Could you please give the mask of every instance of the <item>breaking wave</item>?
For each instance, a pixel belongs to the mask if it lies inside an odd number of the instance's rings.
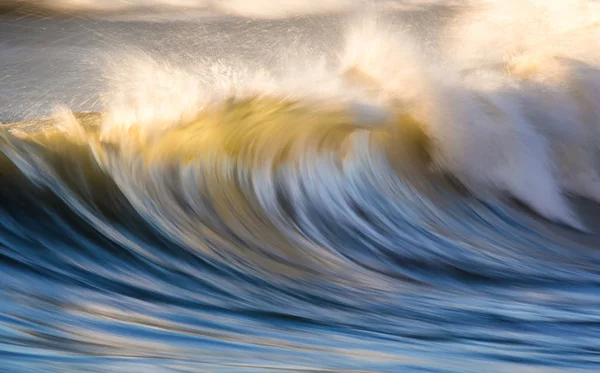
[[[351,19],[342,48],[326,56],[284,54],[277,68],[203,59],[191,66],[180,66],[140,52],[106,58],[104,111],[75,113],[61,106],[53,117],[2,126],[0,139],[1,211],[0,265],[6,302],[0,305],[0,348],[12,372],[23,372],[22,355],[39,357],[27,364],[51,371],[82,368],[87,362],[58,355],[44,361],[44,350],[62,351],[74,356],[93,356],[98,371],[132,371],[153,366],[159,371],[212,370],[282,369],[282,361],[293,361],[296,371],[324,368],[342,372],[357,366],[382,370],[467,371],[465,367],[447,365],[435,346],[445,343],[448,358],[487,360],[486,372],[533,365],[544,371],[569,367],[593,370],[600,341],[597,287],[600,279],[595,220],[574,205],[600,202],[600,178],[597,165],[600,140],[600,15],[594,2],[533,2],[501,1],[462,9],[431,43],[419,43],[409,28],[383,21],[375,12]],[[14,315],[35,308],[28,320]],[[46,331],[26,332],[32,323]],[[119,358],[136,357],[134,366]]]

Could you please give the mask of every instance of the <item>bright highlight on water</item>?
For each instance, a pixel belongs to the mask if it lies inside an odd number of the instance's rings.
[[[489,1],[452,3],[385,1],[282,2],[272,8],[260,1],[123,2],[114,0],[101,7],[81,1],[9,4],[0,22],[0,97],[8,97],[0,111],[0,266],[0,370],[11,373],[42,372],[593,372],[600,370],[600,229],[598,223],[600,196],[600,4],[596,1]]]

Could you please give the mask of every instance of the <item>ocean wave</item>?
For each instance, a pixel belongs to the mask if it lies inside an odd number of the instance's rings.
[[[59,106],[52,117],[5,125],[0,128],[0,265],[7,275],[0,277],[0,292],[8,302],[0,302],[1,338],[14,347],[3,349],[12,372],[22,372],[20,353],[38,357],[39,368],[74,370],[89,363],[69,356],[94,356],[97,371],[141,371],[153,365],[158,371],[280,369],[282,360],[298,364],[284,369],[348,371],[358,366],[389,372],[403,370],[470,371],[468,367],[450,368],[444,357],[485,362],[491,372],[527,366],[561,369],[566,366],[593,370],[598,346],[597,286],[600,282],[596,216],[586,215],[580,205],[600,202],[600,181],[597,164],[600,94],[599,28],[590,1],[566,8],[534,2],[522,5],[524,17],[513,16],[516,2],[490,2],[455,15],[432,43],[418,43],[412,29],[385,21],[374,9],[350,20],[341,47],[321,57],[310,48],[282,52],[271,67],[206,57],[185,65],[140,52],[118,53],[101,59],[105,88],[102,112],[75,112]],[[43,365],[39,356],[46,350],[70,354]],[[433,353],[439,344],[449,347],[442,358]],[[573,331],[579,338],[563,338]]]
[[[285,144],[298,142],[307,147],[314,141],[312,124],[293,124],[287,129],[261,128],[261,119],[243,126],[238,118],[224,119],[238,124],[211,125],[192,130],[183,130],[207,107],[221,101],[254,95],[301,101],[306,111],[315,110],[314,118],[320,118],[315,101],[328,102],[331,107],[345,106],[348,126],[363,123],[388,126],[400,112],[414,116],[420,129],[431,142],[428,152],[432,159],[431,166],[453,175],[473,193],[503,192],[517,198],[548,219],[582,230],[586,229],[571,210],[563,194],[569,193],[600,202],[600,178],[597,173],[600,73],[597,53],[600,28],[589,3],[584,2],[566,18],[563,7],[549,7],[533,2],[529,8],[523,4],[523,14],[544,14],[538,22],[530,22],[531,18],[502,17],[503,12],[509,12],[513,3],[496,3],[469,11],[450,24],[441,50],[434,54],[417,44],[408,31],[383,25],[374,15],[352,23],[338,62],[310,57],[303,61],[291,56],[282,59],[279,70],[206,60],[191,68],[183,68],[139,54],[111,60],[105,74],[110,88],[105,96],[107,115],[99,127],[101,139],[119,139],[133,131],[139,139],[130,139],[120,148],[136,152],[149,148],[148,138],[167,136],[179,139],[164,147],[192,148],[196,150],[226,147],[232,135],[222,131],[242,131],[247,135],[237,134],[234,146],[255,148],[258,140],[264,152],[279,152],[277,142],[267,142],[261,137],[277,139],[281,130],[300,139],[285,139]],[[504,28],[523,29],[527,39],[495,32]],[[498,54],[477,54],[489,42],[497,46]],[[499,26],[485,33],[477,31],[483,21]],[[325,132],[326,120],[321,118],[314,126]],[[66,120],[75,129],[76,120]],[[194,135],[203,140],[194,143]]]

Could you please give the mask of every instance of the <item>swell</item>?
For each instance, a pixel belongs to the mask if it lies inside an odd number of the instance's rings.
[[[571,193],[597,201],[600,186],[596,169],[599,76],[596,45],[598,29],[584,4],[568,18],[559,18],[562,11],[531,2],[529,12],[545,9],[540,22],[526,23],[527,19],[501,16],[510,6],[494,4],[460,13],[435,46],[417,43],[413,34],[401,25],[386,25],[376,13],[351,20],[341,49],[331,51],[332,56],[299,58],[286,50],[275,69],[247,67],[240,63],[198,59],[194,67],[177,66],[146,55],[110,56],[104,69],[107,83],[104,114],[74,114],[61,108],[54,118],[6,126],[2,131],[3,175],[6,201],[15,193],[30,205],[38,194],[41,207],[50,196],[97,234],[125,252],[159,268],[175,269],[195,278],[206,278],[200,269],[180,258],[195,258],[221,269],[275,284],[282,278],[314,280],[323,277],[361,288],[388,287],[407,282],[438,283],[452,279],[567,281],[596,281],[597,254],[588,248],[590,240],[540,219],[544,218],[582,230],[594,230],[589,221],[582,223],[566,196]],[[506,24],[533,36],[529,39],[498,33]],[[497,21],[498,27],[479,33],[480,19]],[[516,198],[533,210],[533,215],[513,206],[508,197]],[[490,44],[498,46],[498,55],[480,53]],[[154,238],[139,242],[141,230]],[[53,205],[47,208],[52,214],[61,209]]]
[[[575,185],[595,185],[559,171],[577,148],[589,177],[594,171],[598,69],[593,24],[578,17],[561,19],[577,37],[568,38],[556,27],[557,13],[546,13],[539,24],[500,16],[497,28],[461,34],[463,27],[503,10],[491,7],[463,13],[431,42],[427,28],[421,42],[402,24],[389,25],[370,15],[351,20],[342,47],[332,45],[328,55],[317,56],[329,40],[286,49],[287,41],[244,45],[276,66],[245,64],[233,58],[219,60],[203,49],[184,67],[157,56],[117,52],[99,61],[106,83],[102,113],[75,113],[60,107],[52,117],[3,126],[0,131],[0,363],[7,372],[56,371],[310,371],[465,371],[563,371],[568,368],[595,371],[597,364],[599,263],[598,236],[571,230],[557,221],[597,231],[598,207],[588,198],[568,198],[570,194],[594,196],[563,181],[580,180]],[[541,189],[522,180],[533,180],[551,186],[553,193],[540,200]],[[521,39],[503,32],[524,27]],[[548,214],[547,207],[563,207],[558,215]]]
[[[246,277],[261,292],[259,284],[272,284],[326,299],[331,286],[361,292],[420,283],[432,285],[453,281],[512,282],[527,278],[527,282],[595,281],[597,254],[567,231],[558,231],[500,200],[483,201],[462,193],[447,177],[429,169],[428,143],[416,121],[403,114],[386,123],[364,127],[351,123],[348,111],[308,102],[260,98],[233,100],[207,108],[187,122],[153,137],[145,137],[133,128],[119,131],[119,137],[101,137],[100,126],[105,115],[94,113],[71,114],[66,112],[53,119],[7,126],[3,134],[3,201],[18,200],[16,206],[40,209],[31,216],[48,216],[47,227],[66,225],[67,235],[105,243],[93,244],[101,251],[65,253],[48,242],[49,258],[42,268],[78,264],[92,275],[113,277],[108,263],[151,266],[186,277],[220,284],[215,291],[224,295],[233,280]],[[53,242],[38,224],[22,222],[20,229],[5,223],[4,229],[27,237],[26,231]],[[330,285],[319,295],[302,285],[327,278]],[[26,254],[9,251],[7,256],[17,261]],[[17,221],[24,218],[8,211]],[[217,282],[213,270],[220,274]]]

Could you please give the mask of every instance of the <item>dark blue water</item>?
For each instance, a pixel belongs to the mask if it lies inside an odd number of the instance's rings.
[[[596,372],[600,370],[600,241],[595,233],[582,234],[550,222],[506,198],[477,199],[445,175],[434,174],[409,157],[398,166],[360,130],[347,156],[315,152],[299,156],[299,165],[268,169],[226,158],[201,158],[191,163],[172,161],[148,167],[121,148],[83,146],[63,137],[34,141],[3,130],[0,140],[0,373],[58,372],[510,372]],[[262,42],[300,38],[316,39],[314,54],[328,47],[324,36],[340,25],[339,17],[277,21],[221,21],[211,26],[193,24],[198,36],[193,38],[190,23],[118,23],[87,20],[33,19],[7,15],[0,19],[0,113],[4,122],[47,115],[54,101],[89,110],[98,108],[100,79],[96,65],[87,63],[95,50],[106,51],[132,40],[148,50],[162,46],[178,60],[186,60],[185,48],[227,55],[245,47],[244,57],[252,61],[252,49]],[[599,214],[593,201],[571,201],[590,230],[595,231]],[[404,14],[410,24],[429,22],[436,12]],[[172,41],[177,38],[197,41],[195,45]],[[106,159],[91,150],[105,150]]]

